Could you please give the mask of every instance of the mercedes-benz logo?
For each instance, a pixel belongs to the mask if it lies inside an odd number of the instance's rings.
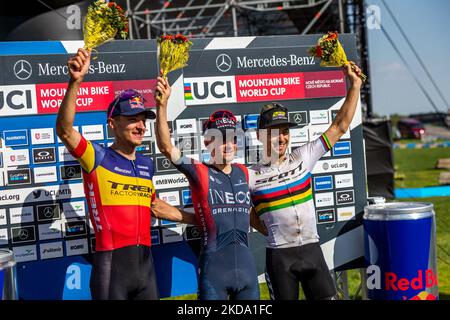
[[[74,177],[76,173],[76,171],[74,167],[70,167],[66,168],[66,176],[70,178]]]
[[[53,216],[54,212],[53,208],[51,207],[45,207],[44,211],[43,213],[46,218],[49,218]]]
[[[32,69],[31,65],[28,61],[24,60],[20,60],[15,63],[13,68],[15,76],[19,79],[21,80],[25,80],[29,78],[30,77],[32,73]]]
[[[303,120],[303,118],[301,114],[299,113],[298,113],[294,115],[294,122],[299,123],[301,123]]]
[[[216,65],[219,71],[223,72],[227,72],[231,67],[232,65],[232,61],[230,57],[226,54],[220,54],[216,59]]]
[[[28,238],[29,234],[27,230],[25,229],[21,229],[20,231],[19,229],[18,236],[20,240],[24,240]]]
[[[191,229],[191,233],[192,237],[196,237],[200,236],[200,232],[199,232],[198,228],[195,228],[195,227]]]
[[[164,159],[162,162],[162,164],[163,168],[168,169],[170,166],[171,165],[169,160],[168,159]]]
[[[183,143],[184,149],[191,149],[192,147],[191,141],[189,140],[184,140]]]

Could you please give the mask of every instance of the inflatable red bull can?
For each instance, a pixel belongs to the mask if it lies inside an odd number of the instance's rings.
[[[435,215],[432,203],[421,203],[403,202],[401,203],[393,203],[377,204],[366,206],[363,218],[365,245],[365,257],[367,269],[367,277],[366,286],[368,298],[372,300],[438,300],[438,280],[436,254],[436,230]]]
[[[0,300],[17,300],[16,269],[16,261],[15,263],[13,252],[9,250],[4,249],[0,249]]]

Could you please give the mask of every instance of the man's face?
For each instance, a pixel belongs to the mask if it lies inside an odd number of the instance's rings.
[[[220,164],[227,164],[231,163],[234,159],[235,155],[237,151],[237,139],[235,134],[219,134],[209,137],[205,137],[205,145],[208,149],[215,163]]]
[[[139,114],[134,116],[125,116],[119,115],[109,119],[108,122],[110,126],[113,130],[115,135],[116,140],[118,140],[122,142],[130,145],[134,147],[141,145],[146,129],[146,123],[145,125],[146,118],[144,114]]]
[[[267,154],[270,149],[270,156],[273,156],[277,158],[285,154],[289,145],[290,138],[289,125],[277,125],[279,126],[274,126],[266,129],[262,129],[258,130],[258,138],[264,146],[265,151]]]

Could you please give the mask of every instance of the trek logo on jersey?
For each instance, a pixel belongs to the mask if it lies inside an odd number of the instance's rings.
[[[108,180],[108,181],[111,185],[110,188],[110,194],[114,196],[135,197],[135,196],[151,198],[152,194],[152,188],[147,186],[139,185],[125,184]]]
[[[327,190],[333,189],[333,181],[332,176],[322,176],[318,177],[314,177],[314,188],[316,191]]]

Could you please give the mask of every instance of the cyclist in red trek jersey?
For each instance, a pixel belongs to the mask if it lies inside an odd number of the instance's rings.
[[[154,168],[152,159],[136,152],[136,147],[141,145],[144,136],[146,119],[155,119],[155,113],[144,107],[144,99],[137,91],[130,89],[119,94],[110,104],[107,111],[107,121],[115,136],[115,142],[108,148],[87,140],[73,128],[75,116],[77,93],[89,67],[90,61],[90,52],[80,48],[76,55],[68,61],[70,79],[66,93],[58,113],[56,124],[56,132],[69,151],[79,162],[83,171],[84,187],[89,209],[90,217],[96,236],[96,245],[91,276],[91,291],[93,299],[158,299],[159,297],[150,245],[151,214],[158,218],[194,224],[193,215],[170,210],[170,206],[159,199],[155,199],[155,189],[152,181]],[[150,210],[153,202],[158,202],[157,210]]]

